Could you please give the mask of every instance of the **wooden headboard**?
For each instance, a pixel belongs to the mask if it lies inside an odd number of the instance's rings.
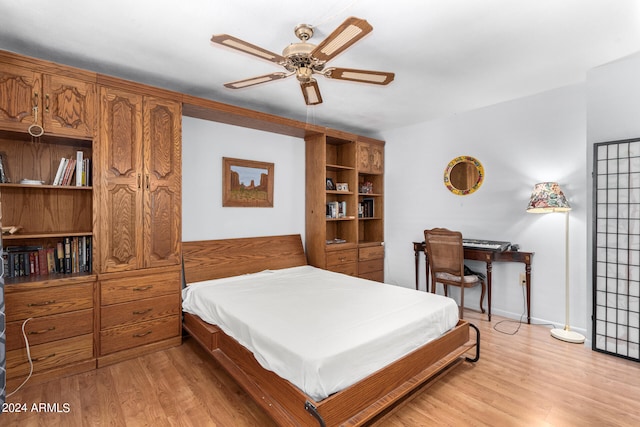
[[[185,280],[187,284],[207,280],[258,272],[268,269],[279,269],[307,265],[307,261],[300,235],[273,236],[182,242],[182,246]]]

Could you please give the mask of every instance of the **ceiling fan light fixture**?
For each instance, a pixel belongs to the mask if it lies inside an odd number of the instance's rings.
[[[306,83],[311,81],[313,72],[312,69],[305,67],[301,67],[297,69],[296,76],[298,80],[302,83]]]

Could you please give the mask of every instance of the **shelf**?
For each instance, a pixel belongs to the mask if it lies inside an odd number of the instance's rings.
[[[354,220],[357,218],[354,216],[345,216],[347,217],[333,218],[326,218],[327,221],[349,221]]]
[[[329,171],[346,171],[355,170],[355,168],[353,167],[340,165],[328,164],[327,163],[326,168]]]
[[[0,188],[14,188],[34,190],[52,189],[57,190],[71,190],[90,191],[94,190],[92,186],[73,186],[51,185],[46,184],[40,185],[21,184],[5,183],[0,183]]]
[[[92,236],[93,234],[90,230],[85,232],[65,232],[43,233],[27,233],[19,234],[21,233],[11,234],[3,234],[1,238],[5,241],[17,240],[38,239],[60,238],[67,237],[71,237]]]
[[[62,136],[52,135],[46,132],[40,137],[34,138],[26,132],[11,130],[0,129],[0,139],[8,139],[24,143],[43,144],[48,144],[63,145],[81,148],[92,149],[92,140],[89,138]]]
[[[97,279],[97,275],[93,273],[85,272],[81,273],[74,273],[70,274],[54,273],[46,275],[36,275],[24,276],[13,278],[5,278],[6,291],[10,288],[24,288],[25,290],[31,288],[41,288],[47,286],[63,286],[75,283],[93,282]]]

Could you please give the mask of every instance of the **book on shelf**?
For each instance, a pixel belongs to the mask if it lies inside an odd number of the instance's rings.
[[[345,200],[340,202],[336,201],[326,203],[326,218],[333,219],[339,218],[343,218],[347,217],[347,205]]]
[[[73,185],[78,186],[88,186],[91,178],[90,169],[90,159],[84,157],[84,153],[81,151],[77,151],[75,157],[65,158],[61,158],[58,167],[56,174],[51,185],[62,186],[69,186]]]
[[[30,246],[8,246],[2,252],[4,267],[4,278],[12,278],[32,276],[45,276],[53,274],[63,274],[91,272],[91,236],[79,236],[77,237],[66,237],[52,246],[45,247],[36,245]]]
[[[0,153],[0,183],[9,183],[10,181],[8,177],[8,174],[5,162],[5,157],[4,153]]]
[[[359,218],[372,218],[375,216],[374,209],[374,198],[364,198],[359,204],[358,213]]]

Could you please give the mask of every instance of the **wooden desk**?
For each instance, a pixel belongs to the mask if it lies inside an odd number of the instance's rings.
[[[488,297],[488,319],[491,320],[492,277],[492,262],[520,262],[525,264],[526,294],[527,324],[530,323],[530,302],[531,280],[531,261],[533,254],[532,252],[513,251],[499,251],[469,248],[464,248],[464,257],[468,260],[483,261],[486,265]],[[413,242],[415,257],[415,276],[416,290],[418,290],[419,282],[419,259],[421,251],[425,255],[426,289],[429,290],[429,280],[430,282],[429,265],[424,242]],[[435,283],[432,287],[431,292],[435,292]]]

